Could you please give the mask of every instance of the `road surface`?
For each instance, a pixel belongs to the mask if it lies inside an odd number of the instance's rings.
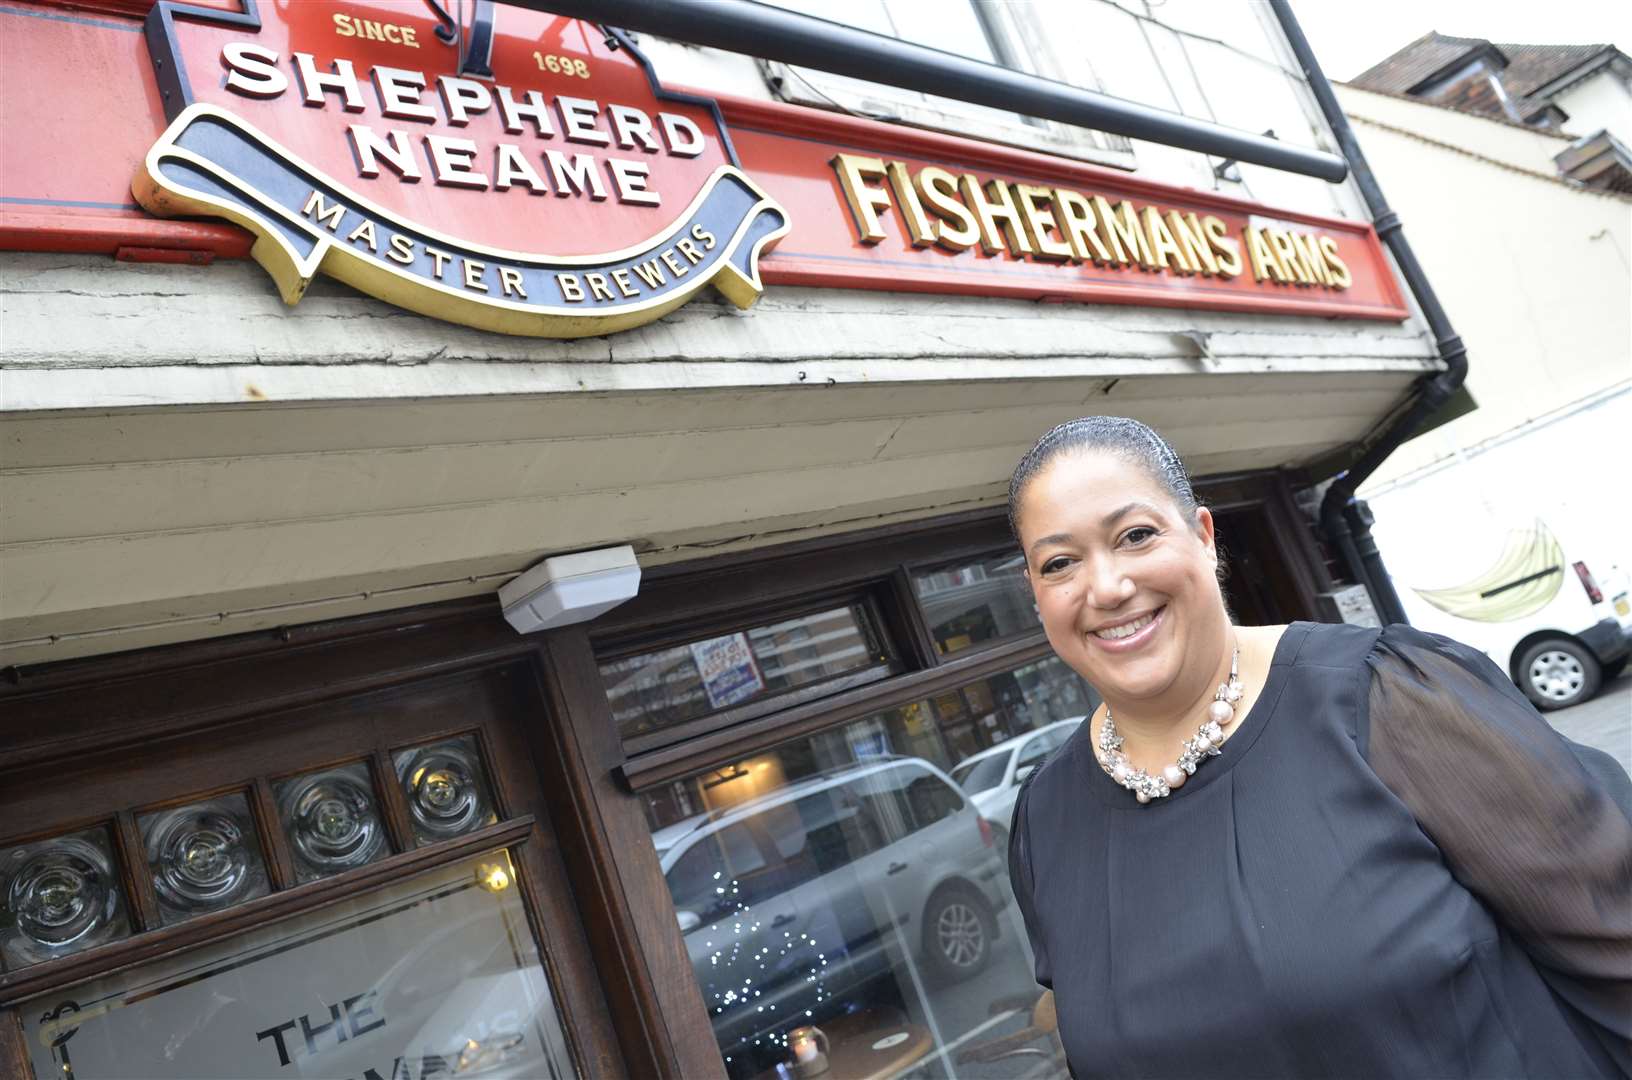
[[[1557,730],[1570,739],[1609,752],[1632,774],[1632,669],[1602,688],[1593,699],[1569,708],[1544,714]]]

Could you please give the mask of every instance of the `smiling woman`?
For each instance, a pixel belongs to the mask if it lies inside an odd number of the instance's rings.
[[[1604,756],[1558,737],[1487,658],[1459,644],[1399,627],[1234,625],[1220,592],[1215,526],[1174,450],[1148,426],[1119,417],[1089,417],[1050,430],[1014,472],[1009,515],[1049,643],[1105,700],[1063,748],[1028,777],[1017,803],[1009,854],[1013,887],[1034,950],[1036,979],[1055,993],[1062,1039],[1075,1076],[1622,1076],[1632,1072],[1632,836],[1628,777]]]

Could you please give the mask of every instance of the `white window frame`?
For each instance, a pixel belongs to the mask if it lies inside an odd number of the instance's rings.
[[[946,99],[926,100],[924,95],[875,82],[859,92],[855,81],[813,69],[763,59],[758,62],[770,90],[781,101],[830,110],[836,109],[873,118],[1063,156],[1130,171],[1138,168],[1132,142],[1126,137],[1043,119],[1027,122],[1002,120],[995,111]],[[1061,68],[1035,22],[1024,14],[1030,6],[982,0],[945,0],[950,3],[969,3],[983,26],[1001,63],[1043,78],[1056,78]],[[1084,58],[1080,62],[1076,86],[1088,82],[1095,91],[1103,88]]]

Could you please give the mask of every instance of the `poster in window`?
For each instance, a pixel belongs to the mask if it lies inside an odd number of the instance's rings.
[[[727,707],[753,698],[765,689],[764,681],[745,634],[740,632],[691,644],[690,648],[711,707],[717,709]]]

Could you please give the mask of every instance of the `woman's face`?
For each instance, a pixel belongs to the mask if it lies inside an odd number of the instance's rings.
[[[1155,705],[1201,692],[1210,685],[1229,630],[1217,581],[1213,521],[1205,507],[1188,520],[1163,486],[1143,468],[1111,453],[1091,450],[1063,453],[1032,478],[1021,494],[1018,524],[1030,581],[1048,639],[1059,656],[1109,699]]]

